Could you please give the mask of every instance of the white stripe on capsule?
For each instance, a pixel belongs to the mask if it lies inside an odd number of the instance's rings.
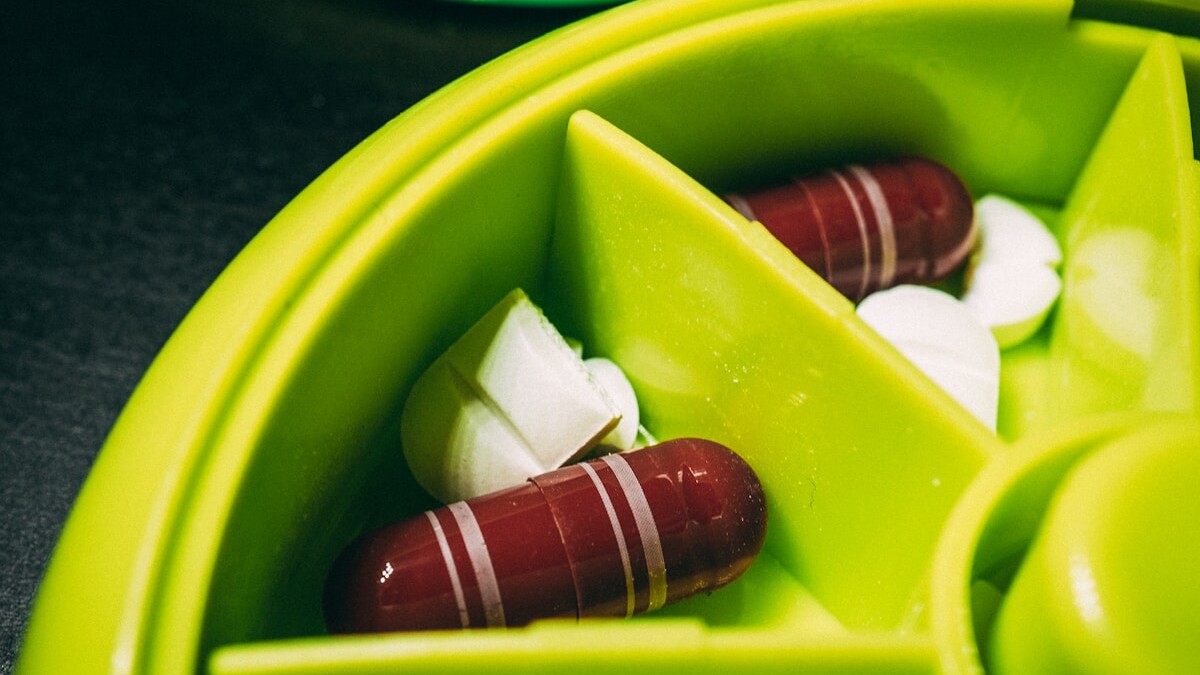
[[[862,166],[854,165],[849,169],[858,179],[867,195],[874,213],[880,236],[881,258],[881,267],[878,287],[887,288],[893,285],[895,274],[897,258],[895,229],[891,211],[882,188],[872,174]]]
[[[863,274],[858,297],[865,296],[871,274],[870,249],[870,241],[865,218],[851,187],[846,179],[840,172],[831,170],[830,172],[842,188],[852,208],[859,231],[862,244],[863,260]]]
[[[633,615],[636,597],[630,559],[624,533],[621,527],[613,504],[606,490],[592,467],[585,463],[580,465],[588,475],[596,489],[603,503],[615,536],[625,576],[625,581],[627,594],[626,613],[627,618]]]
[[[622,488],[626,499],[633,513],[640,537],[646,562],[649,582],[649,600],[647,612],[660,608],[666,603],[667,587],[665,560],[657,526],[645,495],[635,474],[624,458],[617,454],[602,456],[602,461],[610,467]]]
[[[461,580],[446,537],[442,528],[437,518],[431,510],[425,512],[431,524],[448,572],[455,597],[462,627],[466,629],[469,625],[469,619]]]
[[[462,534],[476,577],[488,627],[502,627],[506,625],[503,606],[498,584],[483,534],[473,513],[465,502],[457,502],[447,506],[454,516]]]

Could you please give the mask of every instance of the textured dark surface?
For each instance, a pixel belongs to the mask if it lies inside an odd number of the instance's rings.
[[[94,3],[69,0],[58,3],[9,3],[0,10],[0,673],[10,673],[39,583],[69,509],[115,418],[163,342],[220,271],[281,207],[330,164],[383,123],[449,81],[507,50],[595,10],[504,9],[413,0],[298,0],[294,2]]]

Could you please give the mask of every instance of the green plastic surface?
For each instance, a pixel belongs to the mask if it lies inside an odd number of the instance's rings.
[[[1200,604],[1200,584],[1195,584],[1195,570],[1200,568],[1200,539],[1195,536],[1200,517],[1200,502],[1193,491],[1200,478],[1200,426],[1193,424],[1142,429],[1103,446],[1072,467],[1058,489],[1042,526],[1003,604],[991,640],[993,673],[1015,673],[1186,672],[1200,663],[1200,645],[1193,638],[1197,622],[1194,615]]]
[[[1176,308],[1198,306],[1197,199],[1200,194],[1183,71],[1174,41],[1164,36],[1152,42],[1071,192],[1058,220],[1058,233],[1067,252],[1063,267],[1064,289],[1055,319],[1044,338],[1022,346],[1003,373],[1005,405],[1001,428],[1013,437],[1039,425],[1060,422],[1094,412],[1137,409],[1175,411],[1195,410],[1200,352],[1200,328],[1194,315]]]
[[[480,69],[409,110],[351,151],[285,208],[226,270],[169,341],[122,414],[85,485],[44,582],[18,665],[19,673],[222,673],[527,672],[532,669],[726,672],[740,666],[767,672],[975,673],[983,670],[993,624],[1063,476],[1092,448],[1150,425],[1193,422],[1200,388],[1196,243],[1200,197],[1187,98],[1200,80],[1200,44],[1146,29],[1075,18],[1066,0],[995,3],[979,0],[648,0],[625,5],[547,36]],[[421,370],[514,286],[525,288],[562,330],[623,365],[643,402],[645,422],[660,438],[693,433],[725,442],[747,458],[762,477],[772,514],[764,553],[744,577],[725,589],[628,622],[544,623],[513,631],[325,637],[319,592],[332,558],[358,531],[432,506],[404,467],[397,425],[406,392]],[[1000,433],[993,436],[855,318],[852,305],[713,195],[833,162],[901,153],[926,154],[956,169],[975,195],[998,191],[1033,206],[1050,221],[1065,253],[1063,302],[1035,339],[1003,356]]]
[[[1099,672],[1104,673],[1187,672],[1195,662],[1195,642],[1172,637],[1196,633],[1195,588],[1177,581],[1196,567],[1199,553],[1192,538],[1197,501],[1184,493],[1196,471],[1196,441],[1200,426],[1194,416],[1110,412],[1014,443],[1010,452],[981,471],[959,501],[942,534],[933,561],[929,628],[939,662],[932,672],[955,673]],[[1075,584],[1061,564],[1063,548],[1092,554],[1092,561],[1077,560]],[[1075,478],[1093,464],[1091,485]],[[1100,570],[1099,584],[1089,584],[1089,570]],[[1099,615],[1091,599],[1107,605]],[[1146,495],[1143,490],[1166,488],[1162,493]],[[1107,479],[1106,492],[1094,491]]]

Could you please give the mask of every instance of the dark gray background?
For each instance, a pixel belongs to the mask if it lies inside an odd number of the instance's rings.
[[[6,3],[0,10],[0,673],[10,673],[42,573],[77,492],[119,411],[164,341],[220,271],[281,207],[330,164],[383,123],[458,76],[532,38],[598,10],[503,9],[419,0],[260,0],[163,3],[52,1],[45,3]]]

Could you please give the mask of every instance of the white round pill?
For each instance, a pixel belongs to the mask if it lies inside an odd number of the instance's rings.
[[[990,429],[995,430],[998,411],[1000,358],[998,345],[991,332],[957,299],[945,292],[924,286],[902,285],[867,296],[857,307],[858,316],[891,344],[920,370]]]

